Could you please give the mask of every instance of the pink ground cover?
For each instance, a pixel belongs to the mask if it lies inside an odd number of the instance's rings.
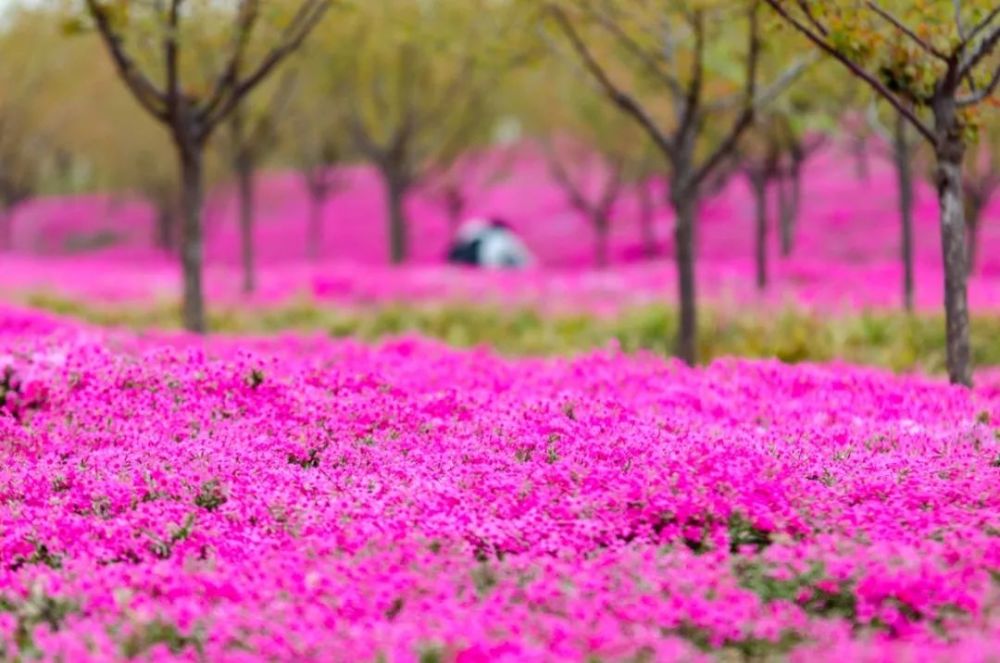
[[[847,366],[787,366],[772,362],[721,361],[699,370],[649,356],[624,356],[612,349],[573,360],[504,360],[486,349],[464,352],[414,337],[373,345],[306,337],[196,339],[162,332],[143,336],[91,328],[24,310],[1,308],[0,330],[0,659],[30,652],[67,661],[106,660],[138,654],[149,660],[544,661],[703,660],[707,650],[780,651],[797,661],[995,661],[1000,645],[1000,446],[990,421],[1000,421],[1000,382],[987,378],[972,392],[927,379]]]
[[[393,301],[485,300],[596,309],[675,298],[671,212],[661,203],[654,223],[660,259],[644,263],[636,196],[626,195],[614,211],[610,242],[612,268],[605,273],[593,272],[594,230],[575,212],[538,157],[527,151],[487,183],[484,168],[473,169],[466,184],[470,214],[499,214],[508,219],[542,261],[543,269],[516,275],[479,274],[449,269],[441,264],[451,232],[440,202],[430,191],[416,191],[410,202],[412,261],[403,269],[386,268],[386,228],[380,184],[370,171],[359,167],[343,173],[343,189],[326,205],[322,263],[314,265],[305,259],[308,209],[302,185],[293,173],[273,173],[260,176],[255,244],[260,268],[260,293],[251,301],[268,306],[298,296],[345,304]],[[899,230],[894,175],[888,165],[874,159],[869,182],[857,180],[848,161],[833,148],[809,163],[794,254],[779,258],[777,230],[773,223],[769,242],[773,286],[764,301],[823,308],[900,306]],[[152,210],[130,199],[92,196],[41,199],[22,208],[14,218],[14,253],[0,254],[0,295],[44,288],[78,298],[124,303],[177,298],[180,278],[176,263],[153,250]],[[705,299],[740,305],[758,305],[753,283],[753,205],[744,181],[737,177],[719,194],[704,202],[698,227],[699,293]],[[212,303],[247,303],[240,297],[239,248],[234,199],[225,185],[216,190],[206,206],[206,288]],[[943,297],[936,199],[929,185],[918,184],[915,217],[917,306],[929,310],[940,309]],[[998,199],[984,214],[978,267],[970,285],[971,304],[975,310],[1000,310],[1000,203]]]

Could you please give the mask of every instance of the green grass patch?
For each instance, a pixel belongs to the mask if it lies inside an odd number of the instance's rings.
[[[211,332],[230,334],[271,334],[285,331],[322,332],[334,337],[350,337],[371,341],[413,332],[461,347],[487,345],[506,355],[573,355],[616,343],[627,352],[643,350],[670,355],[677,322],[676,310],[664,304],[629,309],[614,317],[559,313],[549,315],[530,308],[514,308],[454,303],[437,305],[393,304],[347,309],[301,299],[274,308],[213,308],[207,317]],[[918,370],[937,374],[945,371],[945,327],[942,315],[909,315],[894,311],[871,311],[827,315],[790,308],[775,311],[737,312],[706,308],[701,311],[699,345],[702,361],[724,356],[776,358],[789,363],[838,359],[858,364],[879,366],[902,372]],[[162,302],[148,306],[107,306],[70,300],[49,294],[33,294],[24,301],[31,306],[100,325],[145,329],[175,329],[180,327],[180,307]],[[971,321],[975,366],[1000,365],[1000,316],[977,316]]]

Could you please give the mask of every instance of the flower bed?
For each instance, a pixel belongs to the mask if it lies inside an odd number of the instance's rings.
[[[154,660],[387,660],[391,661],[698,660],[703,657],[790,656],[797,660],[988,660],[1000,638],[1000,447],[989,421],[1000,421],[999,391],[989,383],[972,393],[934,381],[843,365],[790,367],[773,362],[721,361],[698,371],[656,358],[603,352],[571,360],[503,359],[486,350],[460,351],[413,337],[372,345],[299,336],[202,340],[163,332],[143,335],[98,330],[27,311],[1,309],[0,334],[0,659],[31,653],[77,661],[140,656]]]

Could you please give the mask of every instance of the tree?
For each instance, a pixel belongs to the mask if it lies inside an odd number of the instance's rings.
[[[288,126],[286,148],[289,152],[287,158],[298,173],[306,192],[309,203],[307,231],[305,241],[306,254],[314,263],[323,259],[324,231],[324,213],[328,201],[345,183],[338,169],[354,157],[347,131],[346,116],[340,103],[331,107],[324,102],[335,94],[326,84],[325,73],[318,67],[308,66],[317,60],[307,52],[301,59],[300,68],[302,84],[297,86],[286,116]]]
[[[22,129],[16,118],[0,109],[0,250],[13,249],[13,216],[18,207],[32,198],[37,188],[40,171],[40,159],[29,137],[26,141]]]
[[[777,120],[771,115],[757,118],[755,125],[740,151],[740,160],[744,174],[754,199],[754,230],[755,280],[758,291],[765,291],[769,284],[768,261],[768,236],[769,216],[768,193],[781,177],[781,160],[784,147]]]
[[[914,188],[913,163],[918,145],[917,139],[902,113],[893,111],[891,131],[882,124],[878,117],[877,108],[872,105],[869,114],[869,123],[872,129],[889,148],[889,155],[896,173],[901,233],[900,254],[903,271],[903,299],[904,307],[907,312],[913,312],[915,281],[914,274],[914,250],[913,213],[915,193]]]
[[[564,141],[559,145],[546,144],[544,149],[552,178],[563,190],[570,205],[590,223],[595,233],[595,266],[600,269],[607,267],[609,260],[609,234],[612,214],[625,186],[627,164],[624,156],[595,154],[591,146]]]
[[[262,160],[276,147],[278,140],[278,117],[284,113],[294,80],[287,74],[282,79],[266,105],[238,104],[224,121],[225,129],[221,134],[220,145],[236,183],[242,270],[242,289],[245,295],[253,293],[256,288],[256,274],[254,254],[255,190],[255,174]]]
[[[962,170],[966,150],[975,133],[977,107],[991,100],[1000,81],[1000,62],[990,61],[1000,39],[1000,6],[993,2],[902,2],[812,2],[808,0],[764,0],[789,25],[871,87],[882,98],[888,101],[934,148],[944,269],[948,372],[951,382],[971,386],[972,374],[967,287],[967,269],[965,213]]]
[[[968,152],[963,182],[969,255],[968,260],[968,271],[970,275],[974,273],[980,251],[979,240],[983,214],[995,194],[1000,187],[1000,125],[995,120],[982,128],[979,143]]]
[[[83,0],[86,10],[122,81],[141,107],[167,129],[172,140],[179,167],[181,210],[183,224],[181,258],[184,277],[182,317],[186,329],[200,333],[205,331],[203,280],[203,233],[202,218],[205,146],[218,126],[300,45],[321,19],[330,5],[329,0],[299,0],[290,16],[281,16],[282,22],[273,41],[266,47],[258,43],[263,15],[271,15],[261,11],[259,0],[241,0],[229,9],[210,2],[185,5],[184,0],[165,0],[149,3],[126,3],[107,0]],[[212,61],[211,75],[197,77],[193,60]],[[144,47],[152,41],[160,45],[153,55]]]
[[[669,197],[675,216],[675,259],[677,267],[680,321],[675,354],[689,364],[697,361],[697,320],[695,274],[695,224],[706,181],[730,158],[743,133],[751,126],[756,110],[789,85],[805,65],[799,61],[766,87],[759,85],[762,45],[758,2],[699,1],[646,3],[641,6],[619,0],[601,0],[590,3],[551,4],[551,11],[563,35],[607,98],[644,129],[668,164]],[[725,47],[734,37],[734,31],[741,31],[745,48],[737,54]],[[633,85],[621,82],[628,72],[618,75],[610,67],[624,64],[625,70],[631,69]],[[734,74],[742,61],[744,71],[736,91],[732,91]]]
[[[425,3],[414,0],[370,0],[356,9],[351,21],[336,26],[337,32],[324,39],[334,63],[328,69],[336,91],[347,107],[349,134],[358,153],[376,169],[385,190],[390,259],[395,265],[405,261],[410,251],[406,205],[409,196],[430,172],[440,172],[471,147],[488,143],[493,125],[498,77],[524,58],[517,35],[522,34],[517,13],[488,0]]]

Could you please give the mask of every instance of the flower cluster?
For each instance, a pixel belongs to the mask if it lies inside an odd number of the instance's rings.
[[[1000,640],[1000,449],[990,421],[1000,421],[997,389],[968,392],[930,380],[844,366],[787,366],[770,362],[722,361],[700,370],[648,356],[624,356],[612,349],[572,360],[504,359],[487,350],[461,352],[424,340],[404,337],[378,346],[303,337],[197,339],[181,335],[101,331],[27,311],[0,309],[0,371],[17,397],[0,407],[0,660],[28,656],[75,661],[141,658],[145,660],[640,661],[780,656],[802,661],[987,661]]]

